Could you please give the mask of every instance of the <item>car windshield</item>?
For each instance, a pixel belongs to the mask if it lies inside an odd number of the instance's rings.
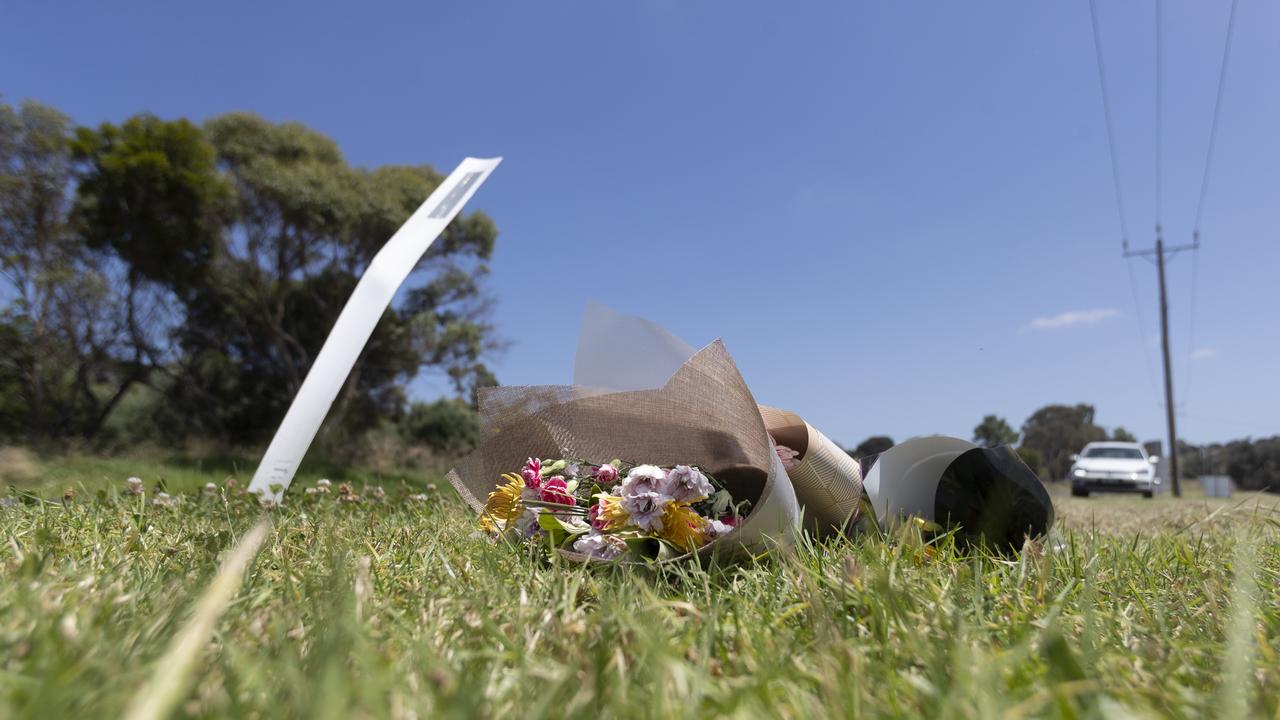
[[[1144,459],[1140,450],[1132,448],[1108,447],[1090,448],[1084,453],[1084,457],[1091,458],[1122,459]]]

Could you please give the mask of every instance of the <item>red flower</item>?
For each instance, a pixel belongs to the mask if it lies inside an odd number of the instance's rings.
[[[528,458],[520,473],[526,488],[537,489],[541,486],[541,464],[539,459],[533,458]]]
[[[589,506],[588,518],[591,525],[596,531],[605,530],[605,522],[599,519],[600,509],[599,503]]]
[[[563,477],[559,476],[555,476],[546,480],[541,486],[540,497],[543,502],[572,506],[576,505],[576,501],[569,493],[567,489],[567,485]]]

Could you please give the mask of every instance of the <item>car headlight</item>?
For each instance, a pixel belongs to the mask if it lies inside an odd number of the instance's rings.
[[[1076,477],[1085,477],[1086,473],[1084,469],[1077,468],[1073,470],[1073,475]]]

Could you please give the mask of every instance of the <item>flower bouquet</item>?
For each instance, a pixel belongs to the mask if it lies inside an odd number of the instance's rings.
[[[639,560],[672,557],[696,550],[727,534],[749,510],[749,503],[735,503],[730,492],[696,466],[627,465],[618,460],[597,465],[579,459],[563,459],[547,462],[529,457],[518,473],[503,474],[504,483],[489,494],[479,520],[484,530],[598,560],[616,560],[626,555]]]
[[[495,533],[545,544],[564,556],[585,561],[666,562],[684,556],[766,551],[791,542],[800,517],[796,496],[751,394],[724,346],[718,340],[689,357],[657,388],[620,390],[580,385],[485,388],[478,396],[483,430],[478,448],[449,473],[449,479],[464,501],[478,513],[482,527]]]

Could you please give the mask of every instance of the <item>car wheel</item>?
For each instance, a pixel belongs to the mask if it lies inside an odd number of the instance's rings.
[[[1073,497],[1089,497],[1089,491],[1083,488],[1073,487],[1071,493]]]

